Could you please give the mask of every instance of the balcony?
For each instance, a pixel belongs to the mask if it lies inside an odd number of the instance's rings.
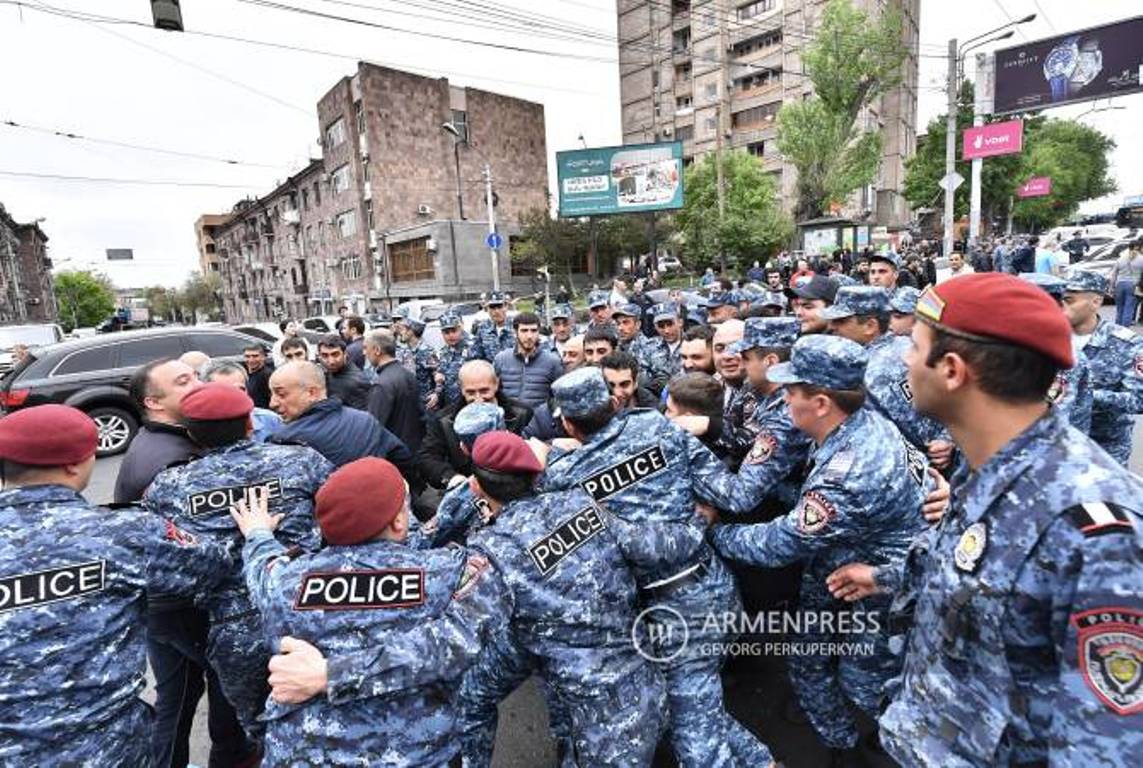
[[[367,159],[369,156],[368,144],[366,135],[363,133],[358,136],[359,149],[359,153],[362,159]]]
[[[368,201],[372,199],[371,182],[366,180],[363,184],[363,200]]]
[[[293,286],[293,292],[295,295],[304,296],[308,294],[309,292],[308,284],[304,283],[300,283]]]

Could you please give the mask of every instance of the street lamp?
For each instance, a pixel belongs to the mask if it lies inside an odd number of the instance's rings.
[[[948,64],[947,85],[948,111],[946,123],[946,161],[943,253],[947,256],[953,249],[953,232],[955,187],[951,182],[951,178],[955,171],[955,151],[957,132],[957,121],[960,66],[963,55],[979,41],[980,46],[992,41],[986,39],[1012,27],[1033,21],[1037,17],[1034,13],[1017,20],[1009,22],[965,41],[964,48],[958,46],[957,38],[953,38],[948,41]],[[994,39],[1003,39],[1010,35],[1005,35]]]
[[[462,184],[460,170],[459,147],[465,140],[460,131],[453,122],[446,122],[441,125],[441,129],[453,137],[454,145],[454,155],[456,175],[456,194],[458,210],[458,215],[461,220],[465,220],[463,205]]]

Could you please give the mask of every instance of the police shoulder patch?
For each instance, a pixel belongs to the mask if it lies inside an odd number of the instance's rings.
[[[800,532],[807,534],[814,534],[826,528],[836,515],[836,507],[822,495],[814,491],[807,491],[803,496],[798,508],[798,528]]]
[[[171,520],[165,520],[165,539],[172,541],[181,546],[195,546],[197,542],[196,536],[180,528]]]
[[[1087,538],[1116,533],[1131,533],[1135,527],[1128,512],[1118,505],[1106,502],[1088,502],[1071,507],[1065,511],[1066,516]]]
[[[480,580],[490,566],[488,558],[481,554],[471,553],[468,557],[453,595],[454,599],[459,600],[464,599],[472,594]]]
[[[1060,402],[1064,398],[1067,393],[1067,379],[1062,370],[1055,378],[1046,395],[1046,399],[1049,403],[1054,405]]]
[[[748,464],[758,464],[763,463],[771,458],[777,447],[777,441],[769,431],[762,431],[757,435],[751,448],[745,460]]]
[[[1077,630],[1078,644],[1078,665],[1083,678],[1088,687],[1102,703],[1116,715],[1127,716],[1143,712],[1143,610],[1114,606],[1094,609],[1071,615],[1070,620]]]
[[[1136,375],[1143,376],[1143,353],[1135,354],[1133,365],[1134,371]]]

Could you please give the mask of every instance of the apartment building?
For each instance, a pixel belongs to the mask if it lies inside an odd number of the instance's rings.
[[[687,161],[721,147],[745,150],[758,157],[766,171],[774,175],[788,210],[794,204],[796,171],[777,151],[776,115],[784,102],[805,99],[812,93],[812,84],[802,73],[801,51],[812,41],[827,0],[617,0],[623,143],[682,140]],[[877,179],[844,206],[841,214],[885,226],[906,224],[911,214],[902,193],[906,161],[916,150],[919,20],[920,0],[853,0],[871,14],[891,5],[903,15],[902,45],[907,52],[902,83],[859,116],[867,129],[879,128],[883,134],[882,160]]]
[[[54,322],[57,317],[57,304],[54,296],[51,259],[47,255],[48,238],[37,222],[17,223],[0,203],[0,323],[33,323]]]
[[[343,303],[362,313],[408,298],[473,296],[489,289],[493,283],[490,252],[483,244],[488,225],[484,177],[486,166],[493,180],[496,221],[506,243],[517,230],[516,221],[530,208],[547,208],[548,187],[543,105],[477,89],[452,86],[445,78],[430,78],[361,62],[355,74],[341,79],[316,104],[322,156],[262,198],[240,201],[222,222],[196,224],[201,259],[207,264],[209,246],[217,258],[227,319],[246,321],[331,312]],[[514,285],[507,247],[500,256],[501,285]]]

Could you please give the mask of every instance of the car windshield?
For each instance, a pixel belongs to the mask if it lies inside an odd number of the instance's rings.
[[[53,326],[48,325],[42,326],[14,326],[0,327],[0,348],[8,349],[17,344],[24,344],[30,346],[40,346],[55,343],[56,339]]]

